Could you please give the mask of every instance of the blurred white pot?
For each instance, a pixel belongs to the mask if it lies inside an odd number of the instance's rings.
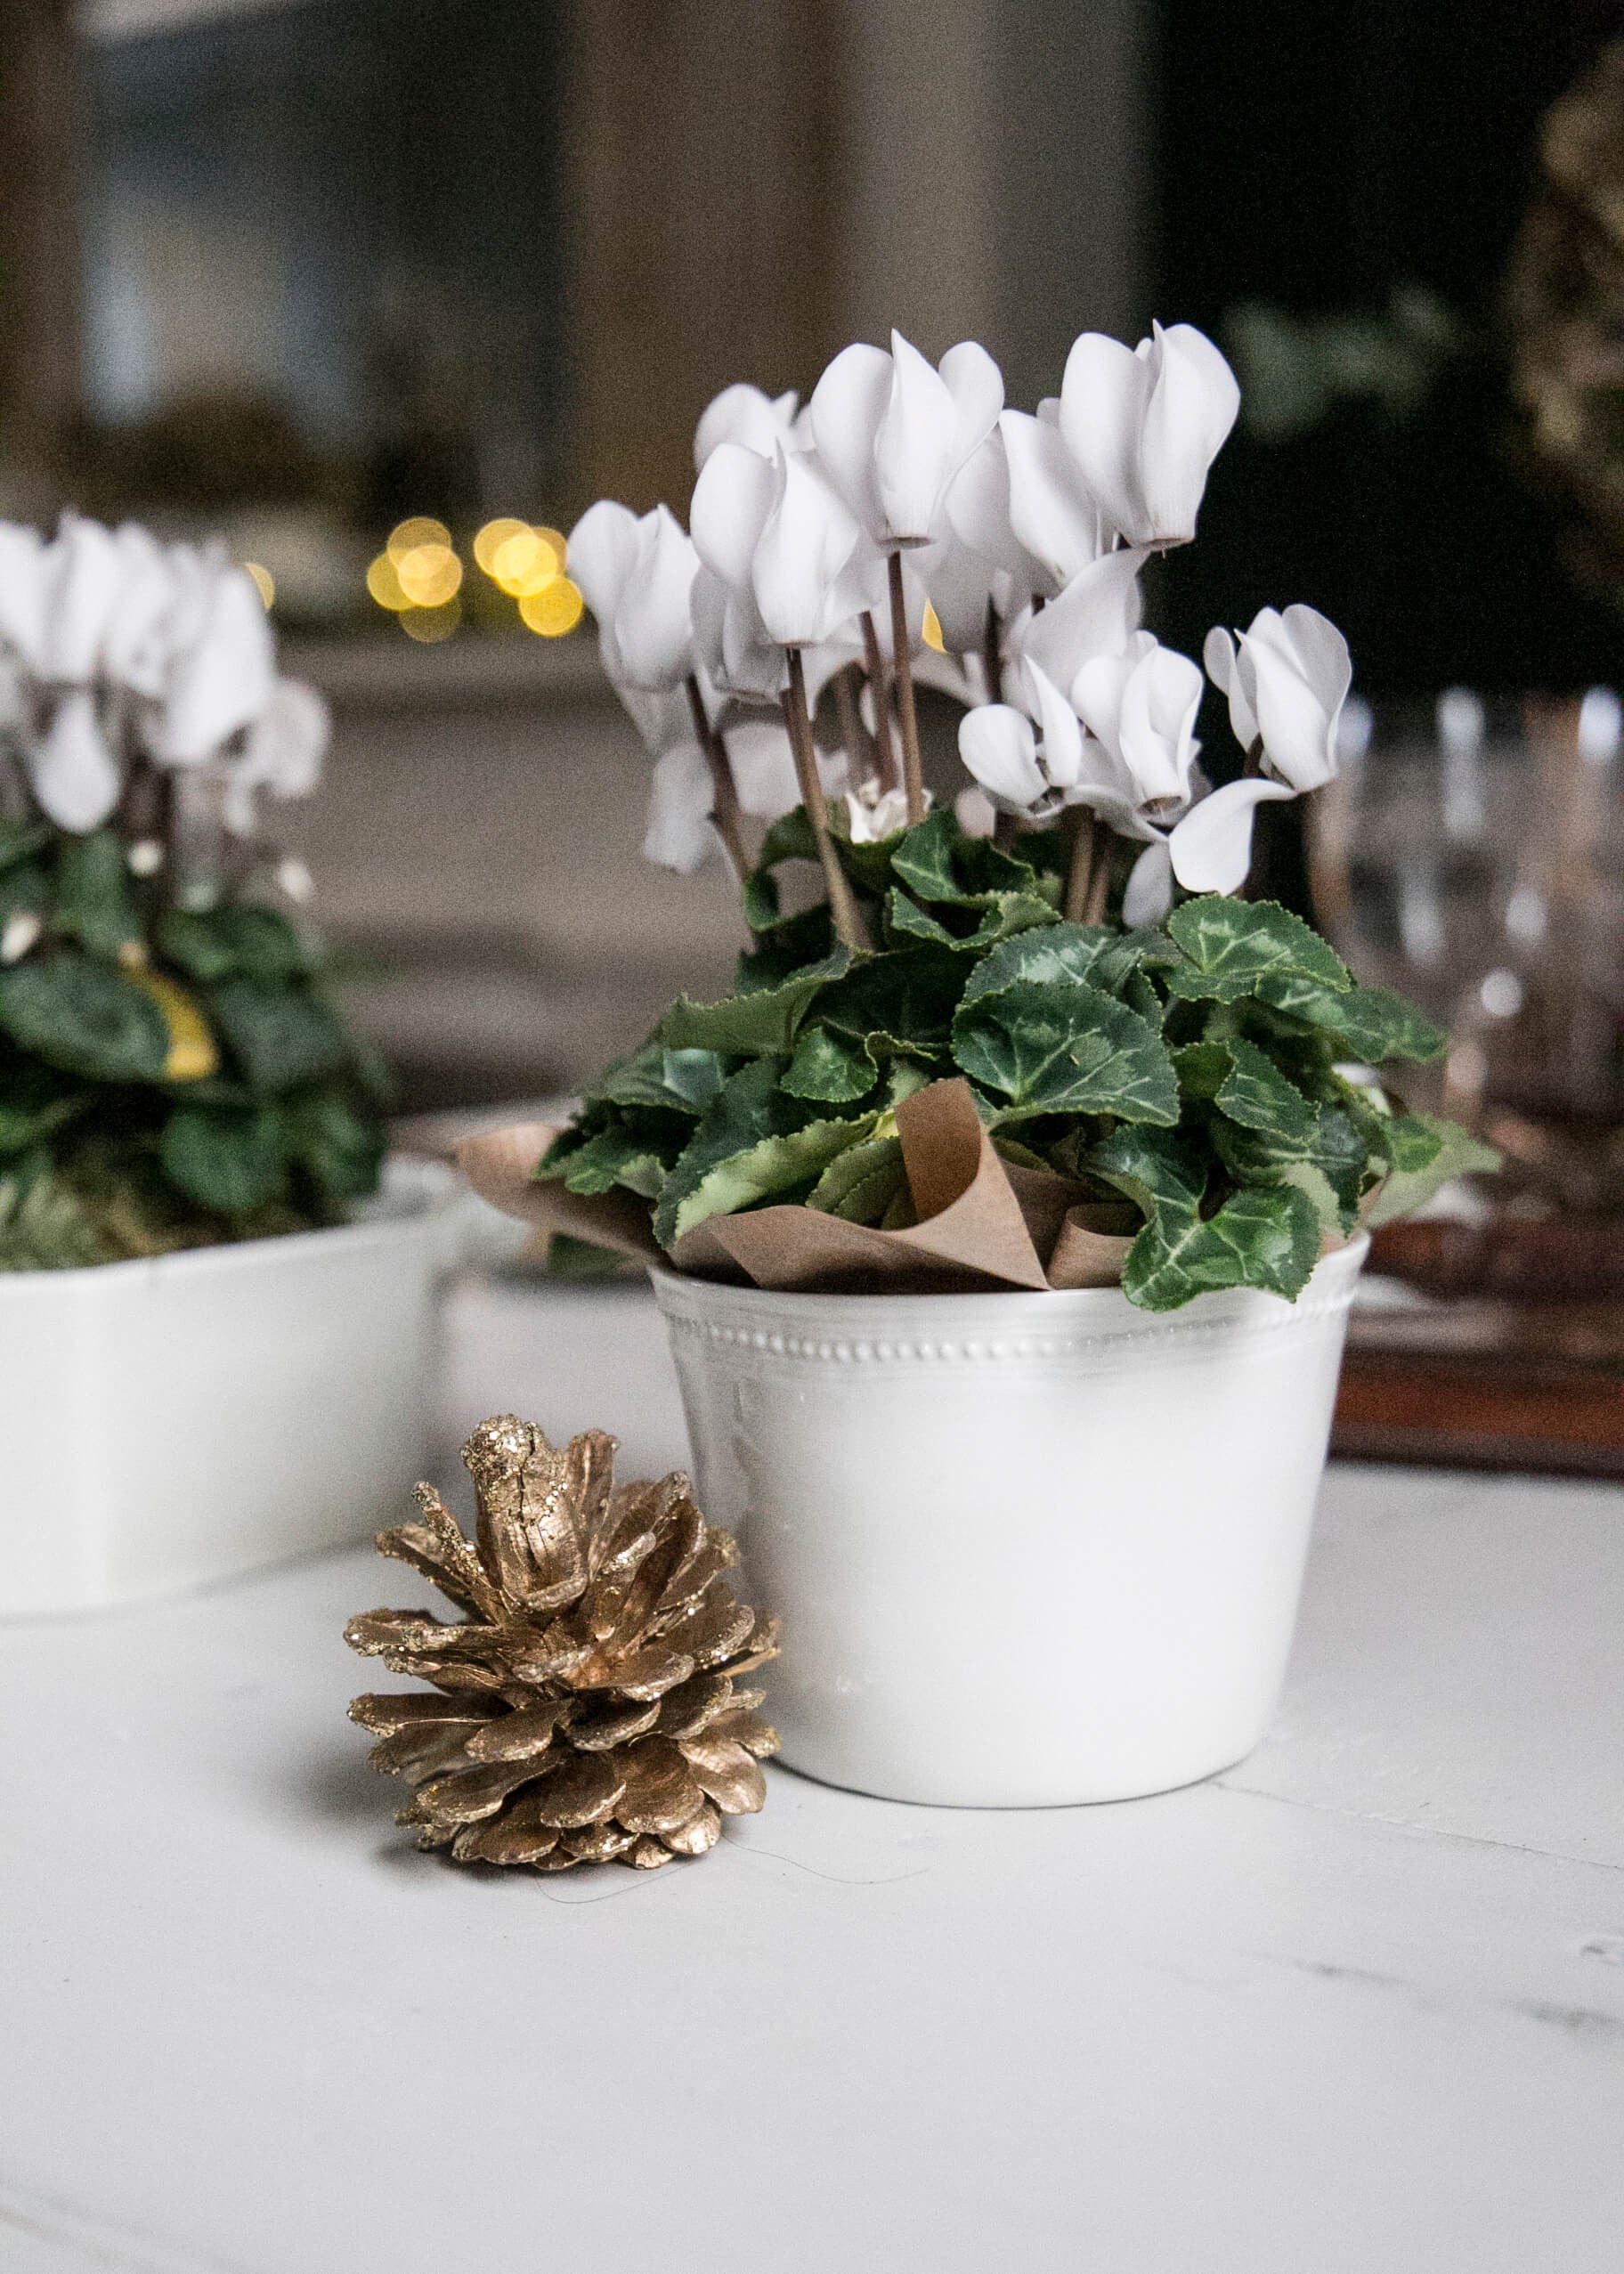
[[[903,1800],[979,1807],[1101,1801],[1170,1790],[1243,1758],[1263,1735],[1283,1677],[1330,1424],[1348,1307],[1368,1242],[1362,1238],[1322,1261],[1296,1304],[1249,1290],[1206,1295],[1170,1316],[1136,1311],[1118,1290],[897,1297],[769,1293],[654,1271],[654,1288],[672,1336],[703,1508],[740,1534],[753,1601],[784,1618],[784,1656],[772,1670],[768,1708],[788,1765],[833,1783]]]
[[[369,1536],[381,1523],[402,1520],[426,1456],[435,1279],[456,1245],[459,1185],[451,1172],[427,1162],[391,1161],[380,1193],[345,1226],[77,1271],[0,1274],[0,1615],[85,1611],[150,1596]]]

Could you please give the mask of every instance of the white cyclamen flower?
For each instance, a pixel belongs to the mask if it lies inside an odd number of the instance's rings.
[[[83,834],[101,827],[116,809],[123,789],[122,773],[103,728],[93,692],[89,687],[70,687],[59,697],[45,733],[24,752],[34,792],[47,817],[63,831]]]
[[[175,645],[161,702],[150,735],[150,753],[159,765],[178,768],[201,766],[219,755],[226,743],[253,723],[268,706],[276,686],[273,638],[259,592],[245,571],[214,555],[198,564],[195,584],[175,613]]]
[[[660,694],[682,686],[694,669],[690,593],[700,559],[690,539],[663,504],[637,519],[624,507],[605,499],[584,515],[567,541],[571,573],[598,621],[601,654],[609,675],[620,687]]]
[[[1202,671],[1190,659],[1161,646],[1149,632],[1137,631],[1119,654],[1100,655],[1082,665],[1069,692],[1079,718],[1133,782],[1138,803],[1149,809],[1151,818],[1167,820],[1190,804],[1191,794],[1191,772],[1199,747],[1193,730],[1204,688]]]
[[[970,341],[951,348],[936,369],[899,334],[892,332],[892,353],[857,344],[837,354],[818,382],[809,406],[813,436],[828,478],[873,541],[884,551],[926,542],[945,533],[946,494],[956,475],[992,430],[1003,403],[1003,378],[987,351]]]
[[[1101,334],[1083,334],[1072,346],[1063,379],[1060,426],[1067,445],[1107,521],[1132,544],[1150,547],[1183,543],[1193,538],[1208,470],[1237,418],[1240,391],[1222,353],[1193,326],[1176,325],[1165,331],[1158,324],[1135,351]]]
[[[280,801],[308,795],[315,788],[330,736],[330,716],[324,700],[314,688],[300,681],[279,678],[264,710],[248,727],[240,754],[226,763],[223,808],[227,828],[239,836],[251,836],[256,827],[256,793],[263,791]]]
[[[1323,787],[1337,772],[1339,724],[1352,677],[1347,641],[1335,625],[1313,608],[1297,603],[1282,613],[1265,607],[1235,642],[1222,626],[1209,632],[1203,653],[1208,675],[1228,699],[1236,739],[1248,753],[1259,749],[1267,771],[1298,792]]]
[[[1125,808],[1132,803],[1108,774],[1104,752],[1088,750],[1077,718],[1041,670],[1027,666],[1023,672],[1025,689],[1042,727],[1041,740],[1027,713],[1008,703],[988,703],[969,711],[959,724],[960,759],[998,809],[1038,826],[1052,819],[1066,805],[1080,802]]]
[[[1056,426],[1045,417],[1005,410],[999,422],[1007,463],[1011,527],[1020,547],[1041,564],[1045,576],[1031,590],[1052,596],[1108,549],[1108,532],[1102,525],[1100,508]]]
[[[714,450],[724,442],[736,443],[769,460],[780,445],[787,451],[811,446],[805,416],[798,419],[799,395],[792,390],[772,398],[754,385],[739,383],[727,386],[711,401],[699,420],[694,437],[694,471],[701,473]]]

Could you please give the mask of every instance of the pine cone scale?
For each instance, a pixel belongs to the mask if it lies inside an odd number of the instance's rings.
[[[777,1626],[738,1601],[723,1577],[739,1560],[731,1537],[708,1528],[684,1474],[617,1488],[612,1439],[591,1432],[556,1451],[540,1430],[508,1415],[481,1425],[463,1450],[479,1503],[473,1546],[428,1487],[418,1491],[423,1521],[380,1536],[379,1546],[433,1581],[464,1616],[444,1622],[427,1611],[378,1611],[350,1620],[345,1639],[395,1672],[428,1679],[437,1693],[366,1694],[353,1702],[352,1716],[374,1734],[373,1765],[408,1778],[417,1790],[396,1816],[427,1848],[450,1848],[454,1860],[550,1871],[615,1859],[641,1871],[704,1854],[719,1840],[723,1815],[759,1809],[767,1792],[759,1761],[778,1741],[753,1710],[763,1695],[734,1679],[775,1654]]]

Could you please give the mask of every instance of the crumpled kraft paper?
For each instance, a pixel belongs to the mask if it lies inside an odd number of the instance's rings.
[[[551,1125],[524,1125],[468,1139],[458,1149],[459,1164],[477,1192],[497,1208],[532,1224],[541,1242],[554,1233],[567,1233],[643,1260],[666,1262],[697,1276],[751,1281],[762,1287],[815,1291],[969,1292],[1002,1287],[1034,1289],[1116,1286],[1131,1240],[1133,1211],[1082,1201],[1079,1187],[1061,1176],[1003,1162],[980,1123],[967,1083],[958,1079],[934,1083],[899,1104],[895,1116],[918,1222],[893,1231],[855,1224],[800,1205],[776,1205],[708,1220],[684,1236],[669,1259],[653,1237],[649,1203],[625,1190],[594,1196],[571,1194],[557,1181],[535,1182],[532,1171],[557,1131]]]

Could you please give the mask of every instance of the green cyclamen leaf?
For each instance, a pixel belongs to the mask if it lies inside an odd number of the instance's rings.
[[[1023,935],[1035,927],[1049,927],[1056,922],[1055,912],[1045,900],[1031,893],[1000,893],[990,896],[973,930],[962,934],[956,933],[894,889],[888,897],[888,916],[893,934],[939,943],[960,953],[978,953],[1013,935]]]
[[[1190,1142],[1173,1130],[1125,1125],[1080,1156],[1080,1166],[1121,1190],[1150,1216],[1159,1203],[1194,1210],[1206,1192],[1206,1172]]]
[[[358,1112],[345,1099],[329,1091],[318,1091],[284,1101],[280,1109],[285,1142],[289,1154],[313,1180],[329,1206],[358,1198],[375,1191],[388,1139],[381,1119]]]
[[[900,1139],[891,1136],[873,1139],[845,1149],[826,1168],[808,1197],[808,1206],[853,1222],[878,1226],[908,1188]]]
[[[1330,1039],[1341,1055],[1374,1066],[1395,1060],[1427,1060],[1439,1057],[1447,1047],[1447,1037],[1403,997],[1390,990],[1355,987],[1344,993],[1332,992],[1301,977],[1268,976],[1259,980],[1255,991],[1257,1001]]]
[[[101,829],[81,837],[65,836],[58,857],[55,921],[61,931],[77,938],[89,952],[110,961],[117,958],[121,949],[142,939],[142,927],[132,894],[122,841],[112,829]]]
[[[1247,902],[1212,894],[1183,904],[1169,919],[1166,930],[1188,960],[1166,972],[1171,992],[1189,999],[1233,1000],[1252,994],[1264,977],[1303,978],[1333,992],[1351,988],[1351,976],[1328,946],[1302,920],[1273,902]]]
[[[157,1081],[162,1079],[170,1045],[167,1024],[155,1000],[113,967],[77,949],[63,948],[0,970],[0,1020],[19,1043],[60,1069],[101,1081]]]
[[[800,1034],[794,1056],[783,1078],[783,1088],[793,1096],[818,1102],[848,1103],[866,1095],[879,1077],[876,1065],[865,1044],[847,1042],[819,1025]]]
[[[716,1214],[729,1213],[816,1180],[836,1155],[871,1135],[878,1117],[872,1113],[851,1120],[814,1119],[808,1107],[782,1090],[783,1061],[763,1058],[730,1077],[665,1180],[654,1218],[654,1235],[668,1249],[697,1223]]]
[[[337,1069],[349,1055],[349,1041],[337,1012],[305,985],[271,984],[244,977],[227,980],[215,987],[210,999],[220,1026],[251,1087],[261,1095],[273,1095]]]
[[[1199,1293],[1237,1287],[1258,1288],[1294,1299],[1311,1277],[1320,1253],[1320,1224],[1312,1201],[1300,1190],[1238,1191],[1209,1219],[1202,1219],[1192,1206],[1163,1205],[1136,1237],[1124,1266],[1123,1290],[1140,1308],[1157,1312],[1179,1308]]]
[[[954,1060],[972,1080],[1008,1099],[1014,1117],[1058,1112],[1108,1114],[1127,1121],[1173,1125],[1178,1119],[1178,1089],[1173,1064],[1156,1031],[1122,1003],[1086,985],[1023,980],[964,1004],[954,1022]]]
[[[1145,933],[1121,934],[1110,929],[1056,922],[1042,930],[1024,930],[997,946],[972,972],[965,988],[965,1002],[999,992],[1018,980],[1086,983],[1111,995],[1119,993],[1138,968],[1145,942],[1155,936]]]
[[[570,1155],[564,1167],[564,1182],[568,1191],[583,1194],[601,1194],[619,1184],[651,1200],[658,1197],[668,1166],[646,1138],[622,1125],[597,1133]]]
[[[1425,1165],[1411,1169],[1395,1167],[1366,1212],[1365,1222],[1371,1230],[1416,1212],[1457,1175],[1492,1173],[1500,1166],[1500,1155],[1455,1123],[1433,1115],[1412,1117],[1440,1141],[1436,1150]],[[1402,1139],[1400,1147],[1411,1150],[1412,1158],[1420,1146]],[[1396,1120],[1393,1128],[1397,1131],[1403,1124]]]
[[[1230,1118],[1283,1145],[1303,1147],[1312,1139],[1319,1123],[1315,1108],[1257,1045],[1238,1037],[1221,1046],[1227,1052],[1231,1065],[1215,1093],[1215,1103]]]
[[[952,948],[922,945],[863,959],[818,1001],[818,1021],[851,1038],[865,1040],[884,1036],[889,1052],[905,1050],[928,1054],[947,1048],[952,1020],[965,979],[964,960]],[[877,1039],[872,1045],[874,1055],[881,1052]]]
[[[842,946],[831,955],[799,971],[775,986],[734,995],[713,1004],[695,1004],[684,998],[668,1013],[658,1030],[657,1040],[670,1050],[694,1049],[753,1057],[790,1052],[798,1029],[815,998],[851,968],[851,953]]]
[[[206,1208],[231,1215],[259,1206],[276,1195],[284,1176],[286,1159],[283,1128],[274,1113],[187,1107],[170,1114],[160,1140],[160,1159],[167,1177],[183,1193]]]
[[[649,1042],[624,1060],[609,1066],[587,1094],[587,1102],[650,1108],[697,1117],[719,1093],[727,1072],[726,1061],[712,1050],[668,1049],[657,1042]]]

